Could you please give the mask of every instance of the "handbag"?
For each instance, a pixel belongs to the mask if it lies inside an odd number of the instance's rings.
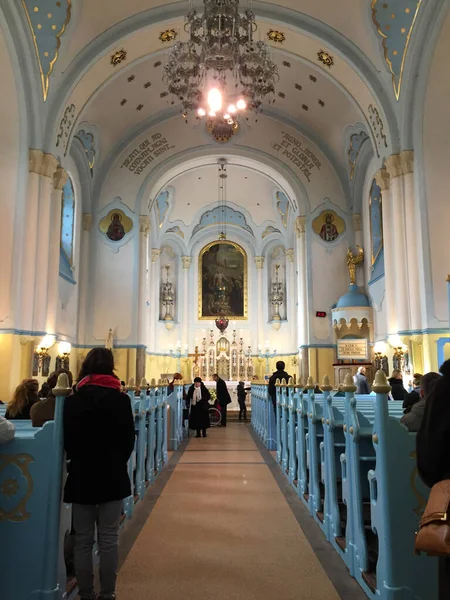
[[[419,530],[416,534],[415,545],[415,554],[425,553],[430,556],[450,556],[450,480],[443,480],[434,485],[431,490],[430,495],[419,525]]]

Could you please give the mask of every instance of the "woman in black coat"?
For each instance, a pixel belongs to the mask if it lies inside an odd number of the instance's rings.
[[[391,388],[391,395],[393,400],[400,400],[403,402],[407,393],[403,385],[402,373],[398,370],[393,370],[391,377],[388,381]]]
[[[97,527],[100,562],[100,599],[114,598],[117,572],[119,523],[123,506],[123,499],[131,494],[127,463],[133,451],[135,440],[135,425],[129,397],[120,391],[121,383],[114,373],[114,359],[111,351],[105,348],[95,348],[88,353],[81,369],[75,394],[66,398],[64,406],[64,444],[68,461],[68,475],[64,492],[64,502],[72,504],[73,527],[75,531],[75,568],[80,598],[86,600],[95,600],[92,554],[95,536],[95,527]]]
[[[209,410],[209,400],[211,399],[211,395],[203,383],[200,377],[196,377],[192,386],[189,388],[187,396],[187,404],[190,408],[189,428],[197,432],[196,438],[200,438],[201,436],[200,431],[206,438],[206,430],[210,427]]]

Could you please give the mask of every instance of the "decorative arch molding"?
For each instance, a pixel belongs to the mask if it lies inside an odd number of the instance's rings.
[[[291,208],[295,214],[309,212],[309,199],[305,188],[292,171],[278,160],[260,151],[248,148],[228,148],[226,152],[217,153],[217,148],[202,148],[188,149],[169,158],[149,173],[139,189],[136,200],[136,211],[140,212],[149,210],[156,195],[169,184],[175,178],[189,170],[210,164],[216,166],[218,158],[226,157],[230,165],[249,168],[271,179],[276,186],[287,194],[293,203]]]
[[[18,3],[5,3],[0,6],[0,28],[7,44],[10,59],[13,63],[19,103],[21,143],[26,144],[26,152],[30,148],[42,148],[44,132],[44,119],[38,118],[29,118],[42,114],[43,110],[42,98],[39,94],[40,84],[35,67],[35,57],[33,53],[33,49],[26,31],[25,24],[20,13],[22,6]]]
[[[244,213],[232,207],[230,202],[225,208],[225,216],[223,217],[219,214],[222,210],[222,206],[217,206],[216,202],[216,206],[205,211],[201,216],[198,223],[194,228],[192,232],[192,237],[203,228],[213,226],[217,227],[220,225],[221,219],[224,219],[227,226],[239,227],[245,230],[254,236],[254,232],[248,223],[248,219]]]
[[[415,40],[409,50],[409,66],[405,72],[403,86],[403,109],[399,117],[401,132],[401,149],[414,148],[416,158],[422,154],[422,119],[427,91],[431,64],[444,22],[450,10],[450,4],[445,0],[428,0],[421,9],[423,13],[416,27]]]
[[[273,4],[257,1],[253,5],[257,17],[273,22],[284,23],[289,27],[316,39],[344,58],[365,84],[379,104],[385,116],[392,141],[392,152],[398,151],[398,127],[392,100],[385,86],[381,86],[376,68],[364,53],[359,50],[351,41],[334,29],[315,18],[293,10]],[[71,92],[100,57],[104,56],[108,50],[118,45],[122,39],[131,37],[135,33],[146,29],[150,26],[165,21],[178,19],[184,16],[185,8],[184,3],[174,3],[141,12],[115,25],[96,38],[81,51],[68,67],[60,89],[52,104],[47,130],[46,143],[51,148],[58,121]]]
[[[351,183],[353,183],[355,178],[359,158],[363,147],[370,138],[364,123],[355,123],[355,124],[347,128],[345,135],[345,157],[348,174]]]
[[[81,122],[74,137],[82,146],[85,154],[85,161],[87,162],[91,177],[93,178],[96,166],[99,162],[99,129],[96,125],[86,122]],[[74,142],[70,145],[73,146]]]

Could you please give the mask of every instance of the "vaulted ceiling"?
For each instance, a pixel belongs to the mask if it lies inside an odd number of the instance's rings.
[[[296,128],[334,157],[334,164],[348,171],[351,148],[349,137],[351,132],[364,130],[371,142],[374,154],[380,156],[396,149],[399,142],[399,101],[409,45],[424,9],[421,0],[279,0],[275,2],[250,2],[257,17],[259,36],[271,46],[280,77],[273,103],[262,108],[271,116]],[[161,33],[172,30],[174,39],[185,40],[184,19],[190,3],[186,1],[169,3],[158,0],[25,0],[14,7],[34,45],[29,45],[29,57],[35,50],[45,102],[42,109],[46,148],[61,156],[66,155],[83,122],[96,128],[97,168],[133,132],[137,135],[148,125],[173,117],[180,110],[178,100],[168,96],[161,76],[171,44]],[[189,136],[192,126],[180,117],[180,136]],[[201,13],[202,1],[193,2]],[[248,2],[241,0],[244,10]]]

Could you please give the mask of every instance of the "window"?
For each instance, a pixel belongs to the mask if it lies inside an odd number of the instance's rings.
[[[73,185],[72,181],[69,177],[63,189],[62,194],[61,221],[60,256],[60,276],[72,283],[75,283],[72,270],[73,262],[73,249],[74,229],[75,207],[75,198]]]

